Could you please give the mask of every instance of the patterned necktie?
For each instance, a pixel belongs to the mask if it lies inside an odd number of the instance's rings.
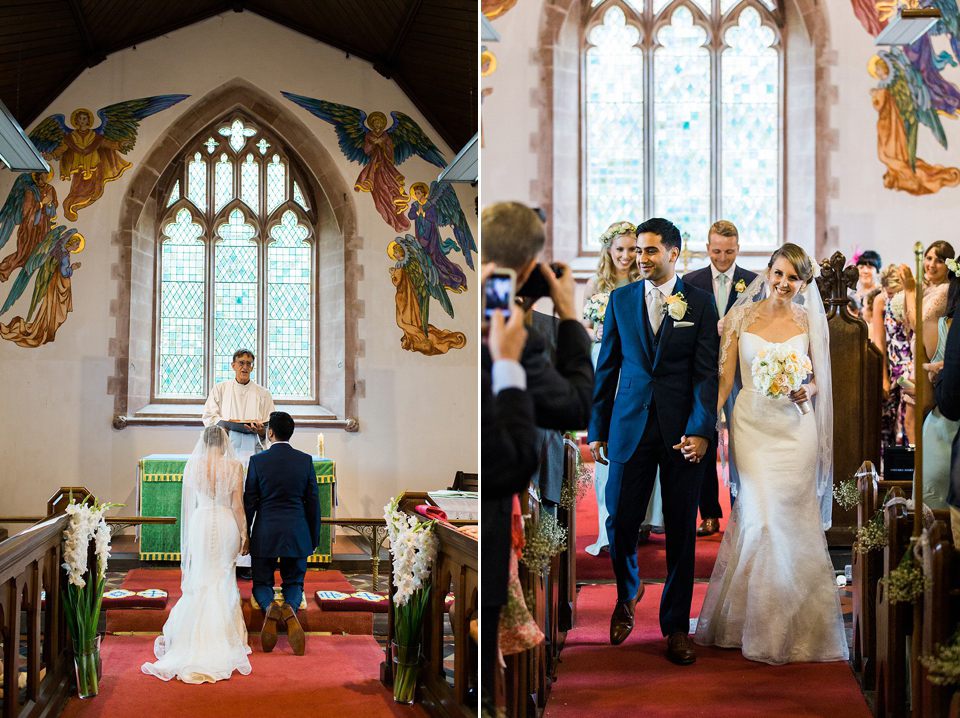
[[[663,295],[662,291],[658,288],[654,288],[651,292],[652,296],[652,300],[649,311],[651,327],[655,336],[658,333],[662,319]]]
[[[718,283],[718,287],[716,295],[716,301],[718,312],[720,317],[723,317],[725,313],[728,299],[727,276],[721,273],[717,275]]]

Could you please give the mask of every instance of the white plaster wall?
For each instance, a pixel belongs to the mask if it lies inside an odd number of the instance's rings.
[[[878,250],[885,263],[914,262],[913,246],[918,240],[925,246],[938,239],[946,239],[960,249],[955,227],[960,216],[960,187],[941,189],[938,193],[919,197],[884,188],[883,175],[886,170],[877,155],[877,114],[872,105],[870,92],[878,82],[868,74],[867,63],[876,51],[872,38],[856,18],[849,1],[823,3],[828,16],[835,63],[830,68],[831,82],[837,86],[838,103],[831,108],[831,126],[837,131],[838,147],[830,156],[831,191],[828,203],[828,251],[838,249],[849,257],[854,248]],[[960,166],[960,126],[956,120],[940,116],[948,141],[948,149],[942,148],[925,125],[919,128],[917,156],[932,164]],[[952,82],[960,85],[960,69],[947,67],[942,74]],[[948,48],[942,38],[934,38],[934,52]]]
[[[6,341],[0,342],[0,496],[0,515],[42,514],[47,499],[59,486],[86,486],[102,499],[135,505],[136,459],[151,453],[191,452],[198,435],[196,428],[169,427],[112,429],[114,397],[107,394],[107,379],[115,373],[107,342],[115,335],[115,318],[108,312],[118,290],[110,269],[119,259],[110,235],[117,230],[123,193],[137,165],[170,124],[200,98],[232,78],[241,76],[284,104],[280,89],[383,113],[399,109],[414,118],[451,160],[459,148],[447,148],[401,90],[362,61],[250,13],[230,12],[115,54],[83,74],[42,114],[69,113],[81,106],[93,111],[112,103],[156,94],[189,93],[191,98],[141,122],[136,148],[126,156],[136,166],[107,187],[101,200],[81,212],[75,226],[87,239],[72,284],[74,310],[51,344],[27,350]],[[467,347],[432,358],[400,349],[401,330],[395,324],[395,291],[387,271],[394,264],[384,251],[395,232],[381,219],[368,195],[353,194],[363,273],[356,292],[365,307],[357,329],[363,350],[356,378],[366,386],[358,404],[359,433],[323,430],[327,455],[337,460],[340,517],[381,516],[383,503],[403,489],[424,490],[449,486],[456,470],[477,471],[477,312],[476,275],[465,267],[471,291],[451,297],[456,316],[452,320],[435,304],[430,313],[435,325],[467,334]],[[334,158],[350,188],[361,168],[342,157],[333,127],[290,103],[292,109]],[[407,184],[435,179],[439,169],[414,156],[401,166]],[[477,234],[473,188],[456,186],[464,212]],[[313,453],[317,429],[295,432],[292,445]],[[26,311],[32,286],[1,322]],[[0,171],[0,193],[5,197],[16,175]],[[54,180],[60,202],[68,195],[68,183]],[[0,295],[6,297],[8,284],[0,285]],[[13,236],[3,255],[16,246]]]

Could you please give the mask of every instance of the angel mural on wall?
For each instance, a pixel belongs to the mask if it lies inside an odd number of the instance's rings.
[[[34,348],[54,340],[57,329],[63,324],[72,308],[71,278],[75,270],[80,268],[81,262],[71,262],[71,256],[84,248],[84,238],[74,229],[60,225],[49,230],[44,239],[30,254],[17,277],[0,312],[0,316],[6,313],[26,290],[32,276],[36,274],[34,290],[26,318],[16,316],[7,324],[0,324],[0,337],[14,342],[20,346]]]
[[[12,235],[14,227],[18,225],[16,250],[0,261],[0,282],[7,281],[15,269],[24,266],[28,256],[43,240],[54,224],[58,205],[56,192],[50,181],[53,172],[21,173],[15,181],[0,212],[0,250],[4,247]]]
[[[438,273],[441,285],[451,291],[459,293],[467,289],[467,281],[463,270],[446,256],[452,251],[461,252],[468,267],[474,269],[472,254],[477,248],[469,226],[453,187],[449,184],[433,181],[429,188],[422,182],[413,183],[410,189],[411,199],[408,217],[413,220],[417,241],[429,255]],[[440,233],[441,227],[452,227],[456,240],[443,240]]]
[[[920,123],[929,128],[939,143],[946,149],[947,139],[937,111],[947,113],[947,109],[933,98],[920,72],[899,48],[894,46],[888,51],[882,50],[870,60],[868,67],[871,75],[878,80],[878,87],[870,91],[873,104],[878,113],[878,155],[887,168],[883,179],[885,188],[905,191],[914,195],[933,194],[943,187],[960,185],[960,168],[932,165],[917,157],[917,141]]]
[[[463,333],[438,329],[429,323],[430,298],[436,299],[451,318],[455,315],[452,305],[431,257],[413,236],[407,234],[403,237],[398,237],[387,246],[387,254],[397,263],[389,270],[391,279],[396,288],[396,323],[403,331],[401,346],[405,350],[419,352],[429,356],[445,353],[451,349],[458,349],[466,346],[466,337]]]
[[[405,232],[410,229],[410,223],[404,215],[411,199],[404,191],[405,176],[396,168],[414,154],[443,169],[446,165],[442,153],[417,124],[407,115],[398,111],[391,112],[393,122],[388,129],[386,116],[380,112],[373,112],[368,115],[360,109],[282,91],[283,96],[334,126],[341,150],[348,160],[359,163],[363,168],[355,183],[355,192],[369,192],[380,215],[396,232]]]
[[[105,183],[118,179],[133,164],[120,157],[134,147],[140,120],[171,107],[190,95],[159,95],[112,104],[98,111],[99,125],[93,129],[94,115],[85,108],[76,109],[70,116],[71,130],[62,114],[51,115],[38,124],[28,136],[47,160],[59,160],[60,179],[71,181],[71,188],[62,205],[64,217],[71,221],[77,221],[77,211],[92,204],[102,196]]]

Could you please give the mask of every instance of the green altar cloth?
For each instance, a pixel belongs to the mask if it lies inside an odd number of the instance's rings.
[[[188,455],[154,454],[138,459],[138,511],[141,516],[180,516],[182,480]],[[145,561],[180,561],[180,527],[177,523],[166,525],[143,525],[141,530],[139,558]],[[317,476],[320,517],[329,518],[334,514],[336,481],[334,461],[330,459],[313,457],[314,470]],[[308,558],[308,563],[329,563],[332,559],[332,525],[322,524],[320,528],[319,543],[315,553]]]

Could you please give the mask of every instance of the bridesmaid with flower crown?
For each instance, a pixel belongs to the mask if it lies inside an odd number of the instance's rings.
[[[637,245],[635,225],[627,221],[619,221],[610,225],[600,238],[601,248],[596,275],[587,282],[585,292],[584,323],[594,341],[591,352],[595,369],[603,331],[603,315],[610,292],[640,279],[640,271],[636,261]],[[598,539],[586,548],[587,552],[595,556],[608,547],[606,520],[609,512],[605,504],[604,491],[609,466],[595,463],[594,484],[598,506]],[[662,530],[662,516],[659,487],[655,486],[644,523],[644,530]]]

